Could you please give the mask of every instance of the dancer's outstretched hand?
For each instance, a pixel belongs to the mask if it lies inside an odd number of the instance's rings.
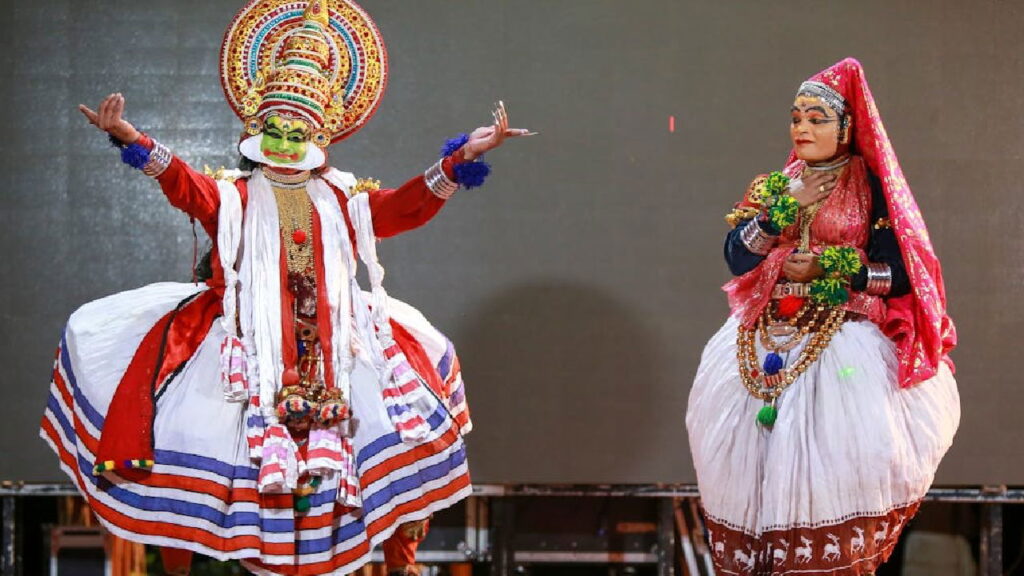
[[[88,120],[92,124],[126,144],[134,143],[142,135],[132,124],[122,118],[125,106],[125,99],[121,93],[114,93],[105,98],[98,107],[98,112],[80,104],[78,108]]]
[[[472,160],[492,149],[496,148],[502,144],[506,138],[532,135],[536,134],[525,129],[517,129],[509,128],[508,115],[503,102],[499,102],[492,113],[494,125],[478,128],[471,133],[468,142],[462,147],[465,160]]]

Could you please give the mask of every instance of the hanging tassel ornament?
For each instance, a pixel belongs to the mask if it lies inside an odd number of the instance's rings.
[[[757,422],[761,425],[767,428],[771,428],[777,420],[778,412],[776,405],[776,399],[773,398],[770,402],[764,406],[758,411],[757,418]]]
[[[762,366],[765,377],[764,376],[765,383],[774,388],[781,383],[783,376],[781,372],[785,364],[781,356],[775,352],[770,352],[765,358]],[[756,418],[758,423],[767,428],[771,428],[777,419],[778,411],[776,407],[776,398],[772,397],[769,403],[762,407],[759,411]]]
[[[311,509],[311,496],[316,493],[323,479],[318,476],[314,476],[293,491],[293,506],[296,512],[301,514],[306,513]]]

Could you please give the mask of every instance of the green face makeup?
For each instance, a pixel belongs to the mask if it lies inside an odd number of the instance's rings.
[[[309,128],[307,124],[301,120],[285,119],[278,116],[270,116],[265,123],[260,148],[264,155],[269,159],[282,164],[297,163],[305,160],[308,144]]]

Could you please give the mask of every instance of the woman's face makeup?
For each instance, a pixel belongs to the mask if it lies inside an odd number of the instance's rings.
[[[790,135],[796,155],[800,159],[809,163],[823,162],[835,157],[839,153],[840,120],[837,114],[822,100],[813,96],[799,95],[795,100],[791,109]]]

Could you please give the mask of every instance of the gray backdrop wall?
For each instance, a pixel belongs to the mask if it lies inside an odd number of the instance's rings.
[[[755,174],[780,167],[787,152],[788,106],[799,81],[848,54],[863,61],[888,129],[943,261],[952,311],[963,343],[955,353],[964,409],[961,431],[938,476],[941,484],[1023,483],[1020,336],[1024,328],[1021,182],[1024,172],[1024,5],[1010,1],[726,2],[578,0],[365,0],[389,44],[391,87],[375,120],[359,135],[331,149],[333,165],[396,185],[430,165],[443,138],[487,122],[492,101],[505,99],[515,124],[542,132],[490,155],[495,175],[482,191],[461,192],[432,224],[382,245],[391,293],[418,306],[460,346],[477,429],[468,439],[477,482],[681,482],[694,480],[683,422],[687,394],[703,344],[725,318],[722,217]],[[15,0],[0,21],[0,109],[5,111],[0,148],[0,231],[2,290],[0,337],[0,479],[60,480],[53,456],[36,434],[55,345],[67,314],[90,299],[158,280],[188,280],[192,246],[189,220],[166,203],[155,183],[126,167],[74,107],[118,90],[126,94],[129,118],[196,166],[235,165],[234,143],[241,126],[224,103],[216,73],[220,36],[242,0]]]

